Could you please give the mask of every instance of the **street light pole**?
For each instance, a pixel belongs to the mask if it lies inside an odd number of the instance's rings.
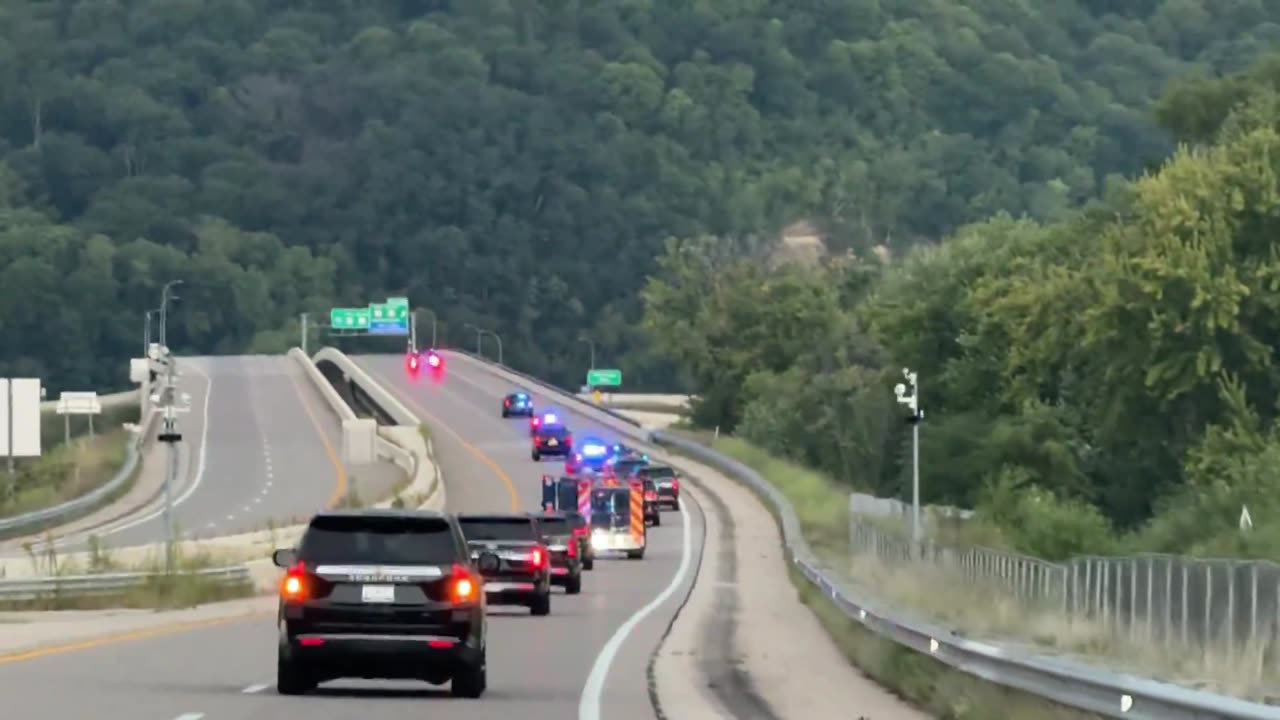
[[[913,425],[912,476],[912,537],[917,549],[922,540],[920,497],[919,452],[919,429],[925,415],[919,404],[920,394],[917,373],[905,367],[902,373],[908,384],[899,383],[894,388],[897,401],[906,406],[912,411],[906,421]]]
[[[594,370],[596,366],[596,359],[595,344],[593,340],[585,337],[580,337],[578,341],[588,344],[590,351],[590,370]]]
[[[162,291],[162,301],[160,307],[160,345],[167,348],[167,308],[170,299],[176,299],[176,296],[171,296],[170,292],[173,287],[184,284],[183,280],[172,280],[164,285]]]
[[[499,335],[495,332],[487,330],[481,330],[481,333],[492,336],[496,341],[498,348],[498,364],[503,366],[503,350],[502,341]]]
[[[144,341],[144,347],[142,357],[147,358],[150,345],[151,325],[151,319],[152,311],[147,309],[144,314],[144,333],[143,337]]]
[[[309,331],[308,323],[309,313],[303,312],[300,318],[300,330],[301,336],[300,341],[300,348],[305,355],[307,352],[308,330]]]

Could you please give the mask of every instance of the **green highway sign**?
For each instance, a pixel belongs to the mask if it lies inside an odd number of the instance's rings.
[[[333,330],[367,330],[370,325],[370,314],[368,308],[332,308],[330,315],[330,325]]]
[[[367,307],[370,319],[369,328],[369,334],[409,335],[409,307],[407,298],[390,298],[384,303],[372,303]]]
[[[622,385],[622,374],[621,370],[615,369],[594,369],[588,371],[586,377],[586,385],[593,387],[618,387]]]

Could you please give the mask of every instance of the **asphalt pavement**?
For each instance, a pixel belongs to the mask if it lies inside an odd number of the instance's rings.
[[[420,683],[330,682],[312,696],[289,698],[274,694],[275,629],[269,618],[82,648],[0,665],[0,697],[18,699],[9,716],[35,720],[88,716],[105,720],[149,718],[192,720],[282,718],[387,720],[428,716],[444,719],[598,720],[578,712],[584,688],[602,687],[602,719],[649,720],[654,717],[646,677],[646,664],[690,587],[701,548],[702,513],[693,503],[685,503],[685,513],[665,513],[662,527],[650,528],[648,552],[643,560],[601,558],[585,576],[582,594],[570,597],[557,590],[550,617],[534,618],[524,609],[491,609],[488,692],[480,700],[455,700],[442,689]],[[537,509],[542,472],[557,473],[563,465],[553,459],[537,464],[530,459],[527,420],[500,418],[501,397],[511,390],[492,375],[449,356],[444,380],[436,384],[425,374],[411,379],[400,356],[358,357],[363,367],[430,425],[453,511]],[[218,475],[203,516],[213,520],[235,498],[260,488],[265,461],[250,455],[235,465],[228,455]],[[210,433],[209,447],[220,441],[249,450],[262,434],[267,412],[243,413],[242,428]],[[534,390],[535,402],[556,408],[578,435],[599,434],[607,440],[613,432]],[[287,424],[292,437],[303,437],[307,418],[282,416],[282,397],[262,401],[273,423]],[[263,367],[247,374],[244,366],[221,366],[212,364],[215,414],[224,377],[263,376]],[[230,397],[248,403],[271,382],[250,383],[238,394]],[[309,467],[292,476],[291,486],[310,476],[325,477],[320,468]],[[211,454],[202,491],[218,465]],[[323,482],[316,481],[315,498],[325,495]]]

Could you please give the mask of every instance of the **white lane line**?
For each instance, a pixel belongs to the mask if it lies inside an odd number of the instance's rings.
[[[190,486],[179,496],[171,502],[174,507],[182,504],[198,489],[203,479],[207,465],[207,456],[210,409],[212,393],[212,377],[192,364],[191,369],[204,377],[206,385],[204,404],[202,415],[201,444],[194,478]],[[117,533],[149,521],[162,515],[166,511],[162,508],[126,523],[102,532],[96,533],[101,537]]]
[[[602,697],[609,670],[624,642],[637,625],[668,600],[684,582],[690,571],[692,555],[691,540],[692,536],[691,517],[682,504],[680,510],[683,527],[681,561],[670,583],[662,592],[623,623],[602,649],[595,660],[582,692],[578,710],[578,720],[600,720],[602,716]]]
[[[260,504],[264,496],[260,495],[254,499],[253,504]],[[251,506],[246,505],[245,510],[247,512],[251,510]]]
[[[206,527],[211,528],[216,528],[216,523],[214,522],[210,522],[206,524]]]
[[[230,514],[226,516],[226,520],[230,521],[234,520],[235,516],[234,514]]]
[[[177,720],[200,720],[205,717],[205,713],[185,713],[174,719]]]
[[[243,694],[252,694],[260,692],[270,687],[269,684],[260,684],[247,685],[242,691]]]

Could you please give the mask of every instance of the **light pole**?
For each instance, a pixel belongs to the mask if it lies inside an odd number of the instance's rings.
[[[594,341],[586,337],[580,337],[578,341],[588,345],[590,349],[590,370],[594,370],[596,362],[595,344]]]
[[[913,426],[912,497],[912,538],[917,550],[922,539],[922,533],[920,511],[919,454],[919,428],[924,416],[924,411],[920,408],[919,395],[918,374],[905,367],[902,372],[908,384],[898,383],[894,389],[898,403],[905,405],[912,411],[906,421]]]
[[[497,343],[498,351],[498,364],[503,366],[503,349],[501,337],[496,332],[480,329],[479,331],[481,335],[488,335],[493,337]]]
[[[484,329],[470,323],[465,323],[464,327],[475,331],[477,335],[477,347],[476,356],[482,356],[482,339],[484,335],[492,336],[496,341],[498,348],[498,363],[503,365],[503,352],[502,341],[499,335],[492,331]]]
[[[171,299],[177,299],[177,297],[170,294],[172,288],[184,284],[183,280],[171,280],[163,286],[161,298],[160,313],[160,343],[162,347],[167,347],[167,307]]]
[[[152,334],[151,332],[152,322],[152,317],[159,314],[161,310],[160,306],[152,309],[145,311],[144,316],[144,346],[143,357],[149,357],[149,352]]]
[[[414,324],[416,329],[416,310],[421,310],[430,313],[432,325],[431,338],[431,348],[434,349],[437,347],[437,327],[438,319],[436,313],[432,310],[428,308],[419,308],[414,310],[415,322]],[[415,346],[416,348],[416,330],[415,331],[414,336]]]

